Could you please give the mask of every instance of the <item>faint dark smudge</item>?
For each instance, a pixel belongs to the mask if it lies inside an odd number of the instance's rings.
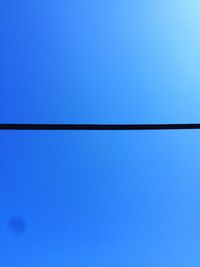
[[[21,234],[25,232],[26,228],[26,224],[24,219],[22,218],[24,217],[19,216],[16,216],[12,217],[8,220],[7,225],[10,231],[15,234]]]

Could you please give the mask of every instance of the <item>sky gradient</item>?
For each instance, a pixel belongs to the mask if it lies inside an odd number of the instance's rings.
[[[0,133],[0,267],[103,267],[178,267],[199,267],[200,225],[199,167],[200,131],[148,132],[5,132]],[[197,0],[187,1],[155,1],[106,0],[40,1],[9,0],[0,2],[0,123],[191,123],[200,122],[200,111],[199,107],[200,95],[200,52],[200,4]]]

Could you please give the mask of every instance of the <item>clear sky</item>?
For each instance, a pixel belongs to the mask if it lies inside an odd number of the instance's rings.
[[[0,267],[6,267],[104,267],[178,267],[199,267],[200,225],[199,167],[200,131],[176,131],[174,132],[61,132],[57,133],[25,132],[0,132]],[[33,0],[9,0],[0,2],[0,122],[45,123],[184,123],[200,122],[200,73],[200,3],[196,0],[187,1],[173,0],[163,1],[99,0],[92,1],[70,0]]]

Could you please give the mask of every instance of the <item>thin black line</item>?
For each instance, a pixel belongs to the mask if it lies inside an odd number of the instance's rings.
[[[79,131],[79,130],[84,131],[135,131],[142,130],[146,131],[151,130],[191,130],[200,129],[200,123],[196,124],[0,124],[0,130],[26,130],[47,131],[68,131],[72,130]]]

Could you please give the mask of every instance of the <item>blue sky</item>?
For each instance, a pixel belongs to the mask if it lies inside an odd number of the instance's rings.
[[[0,267],[42,267],[47,266],[96,267],[169,266],[194,267],[199,266],[200,224],[199,203],[199,131],[180,131],[178,132],[140,132],[136,133],[108,132],[61,132],[57,133],[21,132],[0,132]],[[200,5],[198,1],[132,1],[128,0],[64,1],[17,1],[9,0],[0,2],[0,112],[1,122],[62,123],[174,123],[199,122],[200,111],[199,106],[200,95],[199,60],[200,31],[199,26]],[[25,232],[18,235],[9,230],[7,222],[14,216],[20,216],[26,224]]]

